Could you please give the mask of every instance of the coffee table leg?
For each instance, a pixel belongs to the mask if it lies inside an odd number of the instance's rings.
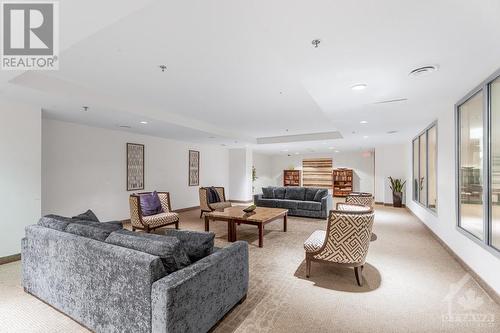
[[[206,215],[205,217],[205,231],[208,232],[209,230],[209,219]]]
[[[287,232],[287,214],[284,215],[283,224],[283,228],[284,232]]]
[[[232,236],[233,242],[237,241],[237,226],[236,222],[232,221]]]
[[[259,223],[258,230],[259,228],[259,247],[262,248],[263,246],[263,237],[264,225],[263,223]]]

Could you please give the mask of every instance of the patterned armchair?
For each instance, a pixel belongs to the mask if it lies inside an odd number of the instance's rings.
[[[369,206],[361,205],[363,204],[346,203],[339,202],[336,206],[337,211],[347,211],[368,212],[372,210],[373,209]]]
[[[350,267],[354,267],[355,276],[358,285],[362,287],[362,271],[368,251],[374,218],[373,209],[368,210],[350,211],[331,210],[326,231],[320,230],[315,231],[305,242],[304,245],[306,260],[306,276],[310,277],[311,265],[312,261],[332,263],[343,266]]]
[[[223,210],[226,208],[231,207],[231,202],[227,201],[226,200],[224,187],[214,187],[219,195],[222,201],[215,203],[208,203],[208,189],[204,187],[200,187],[199,191],[200,205],[201,212],[200,213],[200,218],[202,218],[204,212],[211,212],[215,210]]]
[[[355,192],[351,192],[346,198],[346,203],[364,205],[364,206],[373,207],[374,203],[373,195],[371,193]]]
[[[140,203],[140,194],[148,194],[151,192],[143,192],[145,193],[132,194],[129,198],[130,214],[131,218],[132,230],[140,229],[146,232],[169,225],[175,224],[175,228],[178,229],[179,225],[179,215],[176,213],[171,211],[171,208],[169,192],[157,192],[161,203],[163,212],[155,215],[147,216],[142,215]]]

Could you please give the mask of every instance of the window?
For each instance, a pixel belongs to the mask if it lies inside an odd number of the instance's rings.
[[[413,192],[413,200],[430,209],[433,211],[437,211],[437,128],[435,122],[413,140],[413,182],[412,186]]]
[[[480,244],[498,254],[500,249],[500,70],[498,72],[475,89],[465,97],[456,105],[457,157],[457,223],[460,230]]]

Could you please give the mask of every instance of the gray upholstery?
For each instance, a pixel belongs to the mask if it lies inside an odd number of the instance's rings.
[[[277,187],[273,189],[274,197],[274,199],[283,199],[285,198],[285,194],[286,188],[284,187]]]
[[[36,296],[95,332],[170,332],[205,332],[219,320],[246,294],[248,287],[248,246],[246,242],[236,242],[226,248],[218,249],[212,254],[187,267],[168,275],[159,257],[147,253],[36,225],[26,227],[26,236],[22,241],[22,283],[26,291]]]
[[[110,224],[101,226],[101,222],[89,222],[79,222],[71,223],[66,227],[65,232],[100,241],[105,241],[108,236],[116,229],[112,229],[113,225]],[[119,228],[116,225],[115,228]]]
[[[64,231],[68,225],[74,221],[72,218],[55,215],[51,214],[52,215],[47,215],[39,219],[38,224],[38,225],[49,228],[61,231]]]
[[[303,187],[287,187],[285,193],[285,199],[288,200],[303,200],[305,199],[305,195],[306,189]]]
[[[127,230],[119,230],[110,234],[106,241],[108,243],[136,250],[154,255],[160,257],[167,273],[171,273],[188,266],[191,262],[186,253],[181,243],[178,238],[146,233],[138,233]]]
[[[184,332],[189,333],[206,332],[246,295],[249,275],[248,260],[248,246],[246,242],[238,241],[221,250],[217,251],[186,268],[171,274],[154,283],[152,292],[153,332]]]
[[[254,204],[261,207],[272,207],[289,209],[288,214],[298,216],[326,219],[330,210],[333,208],[333,199],[326,189],[309,188],[299,187],[276,187],[274,190],[275,198],[277,193],[285,193],[289,197],[302,197],[302,200],[288,199],[264,199],[261,194],[254,195]],[[313,198],[315,200],[305,200]]]
[[[268,199],[274,199],[274,188],[272,187],[263,187],[262,190],[263,198]]]
[[[91,221],[96,222],[100,222],[99,220],[92,210],[91,211],[90,209],[85,212],[73,217],[74,219]]]
[[[201,232],[185,230],[168,229],[165,231],[165,235],[177,238],[182,244],[184,250],[189,257],[189,259],[193,262],[197,261],[211,254],[214,247],[214,243],[215,233],[211,232]]]

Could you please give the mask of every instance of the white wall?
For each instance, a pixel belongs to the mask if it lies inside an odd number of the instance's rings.
[[[438,117],[438,211],[436,215],[416,203],[411,199],[412,187],[412,182],[407,185],[407,207],[415,214],[435,233],[470,267],[487,283],[500,294],[500,258],[494,255],[458,231],[456,226],[455,195],[456,191],[455,178],[454,126],[454,108],[451,104],[447,109],[443,110]],[[407,175],[411,175],[412,169],[412,155],[411,142],[407,143]]]
[[[276,185],[272,175],[272,156],[264,154],[257,153],[253,152],[253,165],[256,169],[257,178],[253,185],[254,189],[254,193],[262,193],[262,187],[271,186]]]
[[[390,182],[388,178],[390,175],[394,178],[399,178],[407,181],[407,186],[411,181],[411,176],[408,172],[407,168],[408,144],[394,144],[392,145],[377,146],[375,150],[375,201],[381,203],[387,203],[392,204],[393,200],[392,195],[392,191],[390,188]],[[403,198],[403,203],[405,202],[405,198]]]
[[[0,224],[1,229],[0,238],[0,258],[20,253],[20,247],[21,239],[24,235],[25,226],[36,223],[40,217],[41,177],[40,173],[41,167],[41,109],[0,101],[1,118],[0,125],[0,182],[2,190],[0,192],[0,211],[4,212]]]
[[[272,157],[272,185],[282,186],[283,182],[283,170],[293,166],[297,170],[302,170],[302,160],[306,158],[332,158],[333,162],[333,168],[349,168],[353,169],[354,177],[354,191],[360,191],[373,193],[374,189],[374,160],[373,153],[369,152],[340,152],[342,153],[320,154],[303,154],[287,156],[288,155],[276,155]]]
[[[228,196],[230,200],[244,201],[248,201],[252,200],[252,167],[253,163],[252,158],[253,158],[252,150],[247,148],[237,148],[233,149],[229,149],[229,187]]]
[[[43,119],[42,126],[42,214],[54,213],[69,216],[80,213],[91,208],[101,220],[129,219],[128,195],[133,192],[126,192],[126,142],[145,144],[145,190],[170,191],[173,209],[199,206],[198,186],[188,187],[188,149],[200,150],[200,186],[221,186],[228,187],[228,150],[218,146],[193,144],[160,138],[98,128],[51,120]]]

